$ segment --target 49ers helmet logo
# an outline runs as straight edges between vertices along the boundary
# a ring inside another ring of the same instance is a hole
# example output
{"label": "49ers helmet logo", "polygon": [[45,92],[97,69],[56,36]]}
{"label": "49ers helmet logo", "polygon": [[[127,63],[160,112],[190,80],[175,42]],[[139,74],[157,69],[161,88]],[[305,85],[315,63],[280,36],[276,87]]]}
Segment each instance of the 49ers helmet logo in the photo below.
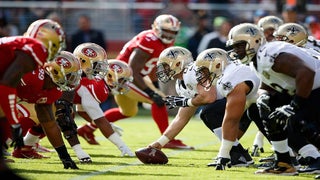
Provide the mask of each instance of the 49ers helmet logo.
{"label": "49ers helmet logo", "polygon": [[85,56],[93,58],[97,56],[96,50],[95,52],[93,49],[89,48],[84,48],[83,47],[82,52]]}
{"label": "49ers helmet logo", "polygon": [[71,68],[72,64],[71,66],[71,62],[68,62],[70,61],[63,57],[59,57],[55,60],[56,62],[59,66],[63,66],[63,68]]}
{"label": "49ers helmet logo", "polygon": [[117,64],[110,64],[109,66],[111,70],[118,73],[122,73],[123,71],[122,67]]}

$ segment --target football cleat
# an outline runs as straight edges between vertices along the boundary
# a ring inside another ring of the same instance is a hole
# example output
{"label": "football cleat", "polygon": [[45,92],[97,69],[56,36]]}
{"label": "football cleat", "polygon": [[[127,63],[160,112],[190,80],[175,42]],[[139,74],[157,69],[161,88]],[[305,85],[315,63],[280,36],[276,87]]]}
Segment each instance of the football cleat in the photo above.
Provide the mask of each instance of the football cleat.
{"label": "football cleat", "polygon": [[309,159],[309,163],[308,163],[309,165],[303,168],[298,169],[299,174],[300,173],[315,174],[319,174],[320,172],[320,157],[319,157],[316,159],[315,159],[311,157],[307,158]]}
{"label": "football cleat", "polygon": [[99,144],[95,139],[94,133],[93,135],[94,130],[89,127],[88,125],[85,125],[77,129],[78,135],[84,138],[89,144],[94,145],[99,145]]}
{"label": "football cleat", "polygon": [[228,158],[219,157],[217,160],[216,170],[225,170],[226,166],[229,168],[231,168],[231,166],[230,159]]}
{"label": "football cleat", "polygon": [[20,158],[35,159],[50,158],[46,156],[44,156],[36,152],[32,147],[33,146],[23,146],[22,148],[18,148],[16,149],[12,152],[12,156],[16,158]]}
{"label": "football cleat", "polygon": [[92,161],[90,157],[86,157],[82,158],[79,158],[80,163],[85,164],[93,163],[92,162]]}
{"label": "football cleat", "polygon": [[259,157],[260,155],[260,153],[264,153],[264,151],[263,147],[258,147],[258,145],[254,145],[253,148],[253,152],[252,150],[251,156],[255,157]]}
{"label": "football cleat", "polygon": [[274,166],[269,168],[259,170],[254,173],[257,174],[271,174],[278,175],[293,176],[298,175],[298,173],[294,166],[290,164],[283,162],[276,162]]}
{"label": "football cleat", "polygon": [[73,169],[79,169],[73,160],[71,158],[69,159],[60,159],[62,162],[64,166],[64,169],[70,169],[68,168]]}
{"label": "football cleat", "polygon": [[171,140],[165,145],[164,146],[163,148],[176,149],[188,149],[192,150],[195,148],[191,146],[189,146],[185,144],[180,140],[174,139],[173,139]]}

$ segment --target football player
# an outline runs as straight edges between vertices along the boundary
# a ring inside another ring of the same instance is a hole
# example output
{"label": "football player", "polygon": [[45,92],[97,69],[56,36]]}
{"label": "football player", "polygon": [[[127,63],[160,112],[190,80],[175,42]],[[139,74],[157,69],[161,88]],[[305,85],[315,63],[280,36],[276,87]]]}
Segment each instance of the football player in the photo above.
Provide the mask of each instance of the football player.
{"label": "football player", "polygon": [[[304,48],[300,48],[294,45],[285,42],[275,41],[264,43],[264,38],[263,34],[257,26],[249,23],[245,23],[235,26],[229,35],[228,45],[232,45],[233,49],[240,59],[245,59],[253,62],[253,66],[262,82],[261,89],[265,89],[265,93],[260,96],[262,104],[257,99],[257,105],[260,112],[264,127],[270,140],[276,155],[276,159],[275,163],[272,167],[257,171],[257,174],[297,175],[298,173],[291,163],[289,153],[288,140],[298,141],[293,148],[303,156],[314,155],[308,151],[314,151],[311,146],[305,144],[306,140],[301,142],[291,136],[296,135],[301,138],[305,138],[315,146],[319,146],[320,142],[320,131],[316,128],[319,121],[319,114],[316,107],[319,105],[319,99],[320,95],[319,90],[319,82],[320,74],[318,70],[320,63],[318,59],[319,55],[316,51]],[[319,156],[317,156],[314,163],[308,165],[307,169],[300,169],[299,172],[311,172],[318,169],[320,160]],[[272,93],[275,92],[283,93],[272,101],[274,104],[271,103]],[[287,131],[293,131],[292,135],[288,138]],[[267,97],[262,99],[261,96]],[[274,106],[278,107],[273,110]]]}
{"label": "football player", "polygon": [[[199,84],[196,78],[196,68],[190,51],[182,47],[175,47],[170,47],[164,50],[160,55],[157,67],[157,75],[160,81],[166,83],[170,80],[177,79],[176,84],[176,90],[179,96],[168,96],[166,100],[169,108],[180,107],[178,113],[163,135],[156,141],[150,144],[149,146],[161,149],[169,140],[174,138],[183,128],[189,121],[194,114],[194,113],[199,106],[214,103],[224,98],[216,93],[215,87],[210,87],[205,88]],[[232,157],[232,164],[236,166],[246,166],[250,163],[254,163],[248,152],[246,152],[247,156],[242,155],[245,151],[238,141],[230,152]],[[214,118],[218,115],[213,113],[206,119],[201,118],[209,129],[221,140],[221,129],[222,119]],[[218,64],[220,61],[219,51],[215,49],[211,51]],[[253,162],[241,162],[239,161],[240,157],[245,157],[249,157],[248,160]],[[216,162],[208,164],[208,166],[214,166]],[[220,103],[216,104],[222,105],[222,109],[224,109],[224,104]],[[220,113],[219,110],[215,110],[216,113]]]}
{"label": "football player", "polygon": [[[53,21],[45,19],[34,21],[30,26],[24,36],[5,37],[0,39],[0,52],[1,56],[0,67],[0,86],[1,90],[0,97],[0,103],[1,109],[0,114],[1,124],[6,124],[7,122],[12,125],[13,130],[12,139],[16,147],[19,148],[24,145],[16,107],[17,95],[17,88],[23,75],[31,72],[39,68],[43,68],[46,63],[54,58],[61,50],[65,48],[65,37],[64,32],[60,25]],[[56,147],[60,146],[59,152],[64,151],[62,158],[66,158],[62,160],[70,160],[68,167],[73,166],[72,161],[63,143],[57,143]],[[1,129],[1,142],[4,146],[5,134],[6,130],[2,130],[7,125],[0,125]],[[12,175],[4,163],[1,156],[1,171],[7,171]]]}
{"label": "football player", "polygon": [[[274,35],[273,35],[276,30],[283,24],[283,20],[278,17],[271,15],[261,18],[257,23],[257,25],[263,32],[267,42],[270,42],[274,40],[275,39]],[[264,136],[262,132],[260,131],[258,131],[255,137],[253,144],[253,148],[251,155],[254,156],[260,156],[260,152],[263,153],[264,151],[263,147],[264,143]]]}
{"label": "football player", "polygon": [[275,39],[279,41],[284,41],[289,43],[294,44],[300,47],[303,47],[313,49],[319,52],[320,52],[320,41],[315,39],[313,36],[308,36],[308,34],[305,28],[301,25],[297,23],[286,23],[282,25],[281,25],[278,30],[274,32]]}
{"label": "football player", "polygon": [[[151,104],[151,110],[152,116],[156,123],[159,129],[161,134],[165,131],[169,123],[167,110],[161,95],[157,92],[148,87],[144,79],[146,77],[150,74],[155,67],[160,54],[164,49],[173,45],[176,37],[180,29],[180,21],[174,16],[167,14],[163,14],[158,16],[157,16],[152,25],[152,29],[146,30],[138,34],[126,43],[116,59],[121,60],[129,64],[133,72],[133,83],[129,84],[130,89],[128,93],[115,95],[115,101],[119,107],[110,109],[104,112],[105,116],[110,122],[114,122],[118,120],[134,116],[138,113],[138,102],[141,102]],[[173,139],[168,143],[166,144],[165,148],[175,148],[190,149],[191,147],[184,144],[179,140]]]}
{"label": "football player", "polygon": [[[99,128],[103,135],[114,144],[116,145],[121,152],[122,157],[123,155],[135,156],[134,155],[129,148],[120,137],[119,134],[114,131],[109,121],[105,118],[104,113],[100,107],[100,103],[104,102],[108,97],[110,87],[113,94],[125,94],[128,88],[127,84],[133,80],[132,72],[129,66],[125,62],[118,60],[107,60],[107,54],[101,46],[93,43],[84,43],[77,46],[73,53],[80,61],[84,73],[81,81],[81,85],[75,90],[76,94],[73,103],[76,104],[76,110],[79,115],[92,124],[92,126]],[[80,135],[86,139],[86,128],[79,128],[78,133]]]}
{"label": "football player", "polygon": [[[54,102],[62,95],[63,91],[71,91],[79,85],[81,74],[80,62],[70,53],[66,51],[61,51],[53,60],[45,64],[44,68],[39,68],[36,70],[23,76],[20,83],[17,88],[17,95],[19,102],[23,106],[24,103],[33,104],[37,117],[44,131],[53,147],[55,148],[60,158],[64,165],[64,168],[78,169],[68,153],[62,139],[59,127],[57,126],[54,114]],[[14,157],[21,158],[34,158],[37,156],[31,146],[26,145],[19,148],[15,148],[12,154]]]}

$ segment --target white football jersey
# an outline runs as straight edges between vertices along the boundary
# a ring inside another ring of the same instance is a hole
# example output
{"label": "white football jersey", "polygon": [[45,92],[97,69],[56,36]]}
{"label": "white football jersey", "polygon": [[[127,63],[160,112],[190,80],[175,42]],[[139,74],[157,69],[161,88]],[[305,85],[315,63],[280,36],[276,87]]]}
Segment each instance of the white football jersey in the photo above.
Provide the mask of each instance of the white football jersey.
{"label": "white football jersey", "polygon": [[320,52],[320,40],[315,39],[313,36],[308,36],[308,38],[307,42],[305,46],[305,48],[313,49],[319,52]]}
{"label": "white football jersey", "polygon": [[272,68],[275,59],[280,53],[284,52],[292,54],[298,57],[303,60],[306,64],[316,72],[313,85],[313,89],[320,87],[320,63],[319,59],[320,55],[319,53],[311,49],[305,48],[301,48],[286,42],[278,41],[274,41],[265,44],[259,48],[257,55],[257,72],[262,82],[266,84],[279,92],[284,92],[294,96],[296,88],[295,79],[287,75],[273,71]]}
{"label": "white football jersey", "polygon": [[176,91],[179,96],[188,97],[188,98],[192,98],[198,93],[197,90],[197,85],[198,83],[196,79],[196,71],[194,63],[195,62],[191,62],[184,70],[183,75],[183,80],[177,80],[176,83]]}
{"label": "white football jersey", "polygon": [[243,82],[248,81],[252,83],[252,87],[251,91],[247,94],[246,99],[246,108],[248,108],[251,104],[255,102],[257,97],[257,92],[259,88],[260,84],[260,80],[253,69],[246,65],[242,64],[238,62],[232,62],[232,63],[228,65],[224,71],[222,76],[217,82],[217,90],[219,95],[220,93],[223,97],[227,97],[229,93],[233,91],[234,87]]}

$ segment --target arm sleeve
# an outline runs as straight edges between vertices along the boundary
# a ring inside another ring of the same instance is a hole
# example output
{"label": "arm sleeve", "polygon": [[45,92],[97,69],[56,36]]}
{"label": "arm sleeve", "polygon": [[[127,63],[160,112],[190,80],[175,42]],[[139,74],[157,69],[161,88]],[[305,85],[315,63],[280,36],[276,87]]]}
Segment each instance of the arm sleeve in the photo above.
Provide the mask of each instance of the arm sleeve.
{"label": "arm sleeve", "polygon": [[78,89],[77,93],[81,98],[81,103],[82,107],[86,112],[92,120],[95,120],[99,118],[104,116],[104,114],[98,103],[86,87],[82,86]]}

